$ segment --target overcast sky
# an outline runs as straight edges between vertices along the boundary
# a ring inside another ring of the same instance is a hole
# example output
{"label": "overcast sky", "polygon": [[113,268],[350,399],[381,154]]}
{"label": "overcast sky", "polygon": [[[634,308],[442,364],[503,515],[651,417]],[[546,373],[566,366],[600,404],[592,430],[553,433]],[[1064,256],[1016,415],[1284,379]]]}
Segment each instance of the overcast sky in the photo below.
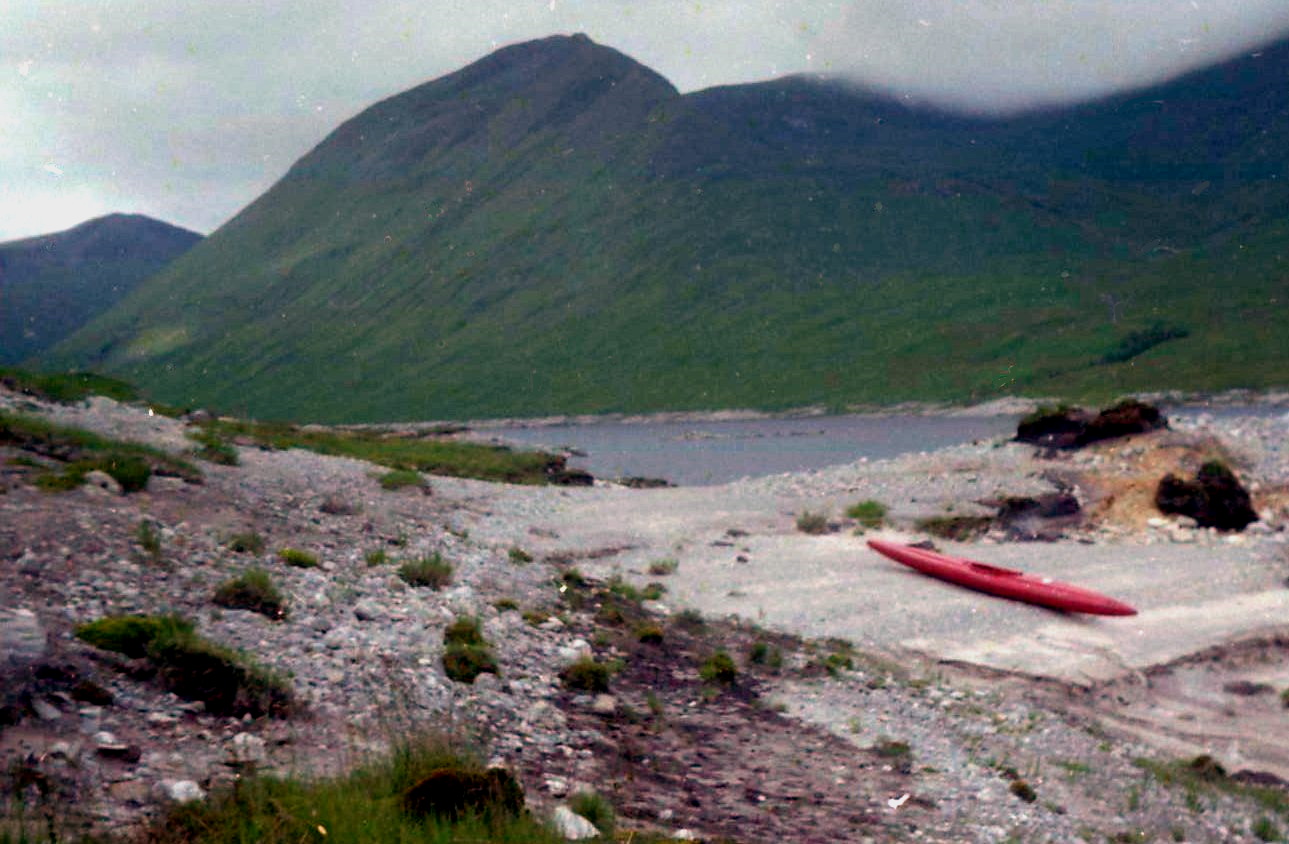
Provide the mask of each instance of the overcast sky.
{"label": "overcast sky", "polygon": [[905,95],[971,110],[1001,110],[1072,99],[1145,84],[1270,41],[1289,32],[1287,0],[688,0],[79,0],[0,0],[0,241],[56,230],[113,210],[145,213],[207,234],[264,191],[299,157],[345,119],[378,99],[456,69],[507,43],[578,30],[653,67],[685,91],[800,72],[839,74]]}

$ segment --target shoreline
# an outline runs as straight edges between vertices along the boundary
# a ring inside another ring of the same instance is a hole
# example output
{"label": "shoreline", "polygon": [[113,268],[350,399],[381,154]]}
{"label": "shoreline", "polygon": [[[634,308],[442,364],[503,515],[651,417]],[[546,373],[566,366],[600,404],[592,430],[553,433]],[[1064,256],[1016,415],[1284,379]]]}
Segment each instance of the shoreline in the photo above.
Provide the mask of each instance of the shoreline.
{"label": "shoreline", "polygon": [[[441,428],[463,428],[468,431],[585,426],[612,424],[718,423],[752,421],[806,419],[853,416],[882,417],[902,416],[977,417],[1021,416],[1043,405],[1059,404],[1063,400],[1056,397],[1032,397],[1009,396],[973,404],[964,404],[908,401],[889,405],[856,404],[839,411],[820,405],[810,405],[778,411],[737,408],[714,410],[689,410],[634,413],[619,412],[576,414],[558,414],[535,417],[506,417],[471,419],[452,419],[399,422],[342,424],[333,427],[356,430],[390,428],[419,431]],[[1289,389],[1262,390],[1234,389],[1220,392],[1197,392],[1167,391],[1127,394],[1122,398],[1133,398],[1167,408],[1187,407],[1210,408],[1244,407],[1289,408]]]}

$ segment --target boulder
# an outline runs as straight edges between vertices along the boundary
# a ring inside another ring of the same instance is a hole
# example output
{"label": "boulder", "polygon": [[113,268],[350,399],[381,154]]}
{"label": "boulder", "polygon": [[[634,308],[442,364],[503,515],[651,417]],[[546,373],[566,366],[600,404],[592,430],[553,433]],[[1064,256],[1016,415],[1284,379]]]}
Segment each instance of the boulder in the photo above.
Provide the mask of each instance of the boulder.
{"label": "boulder", "polygon": [[1234,473],[1221,461],[1209,461],[1200,468],[1193,480],[1182,479],[1170,473],[1161,480],[1157,488],[1155,502],[1161,512],[1193,517],[1200,527],[1211,527],[1224,531],[1239,531],[1258,519],[1257,513],[1253,510],[1249,494]]}

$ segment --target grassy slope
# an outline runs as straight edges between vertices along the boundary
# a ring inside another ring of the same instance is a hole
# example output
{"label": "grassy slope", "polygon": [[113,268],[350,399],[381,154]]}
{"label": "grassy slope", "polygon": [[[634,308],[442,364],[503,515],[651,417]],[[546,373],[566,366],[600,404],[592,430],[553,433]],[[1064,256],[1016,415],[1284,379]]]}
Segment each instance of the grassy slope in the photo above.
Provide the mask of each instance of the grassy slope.
{"label": "grassy slope", "polygon": [[[60,351],[59,363],[97,364],[137,380],[163,399],[276,418],[352,421],[476,416],[982,398],[1013,392],[1107,395],[1127,389],[1261,387],[1289,381],[1283,218],[1289,192],[1266,175],[1284,166],[1285,110],[1252,79],[1198,76],[1162,89],[1171,100],[1200,102],[1161,117],[1152,92],[1063,113],[992,123],[910,112],[885,101],[793,81],[720,89],[680,98],[642,68],[585,45],[497,57],[383,103],[343,127],[242,215]],[[1127,335],[1159,323],[1190,331],[1121,364],[1097,363]],[[1237,83],[1252,87],[1225,104],[1216,94]],[[1244,112],[1260,115],[1252,127],[1231,120]]]}

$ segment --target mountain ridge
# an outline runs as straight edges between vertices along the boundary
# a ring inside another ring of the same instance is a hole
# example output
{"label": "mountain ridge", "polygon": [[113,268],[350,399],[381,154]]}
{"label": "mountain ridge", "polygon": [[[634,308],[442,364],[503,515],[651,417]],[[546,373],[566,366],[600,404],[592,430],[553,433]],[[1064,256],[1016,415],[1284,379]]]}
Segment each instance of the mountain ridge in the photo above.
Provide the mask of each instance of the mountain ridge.
{"label": "mountain ridge", "polygon": [[114,213],[86,221],[66,230],[0,243],[0,364],[12,364],[43,351],[116,303],[146,278],[202,239],[199,234],[141,214]]}
{"label": "mountain ridge", "polygon": [[[1090,392],[1181,387],[1205,389],[1285,382],[1282,258],[1289,198],[1289,102],[1279,81],[1289,75],[1289,45],[1276,45],[1256,74],[1224,65],[1170,81],[1169,121],[1161,122],[1151,89],[1070,110],[991,120],[922,109],[802,77],[680,94],[652,70],[586,38],[561,36],[504,48],[465,68],[381,101],[343,124],[230,223],[49,356],[56,365],[102,366],[175,403],[213,403],[264,415],[347,421],[816,404],[995,397],[1002,392]],[[1244,120],[1213,125],[1211,90],[1231,75],[1248,83]],[[1123,342],[1165,336],[1129,359],[1106,364]],[[1205,128],[1193,147],[1178,145],[1177,132]]]}

